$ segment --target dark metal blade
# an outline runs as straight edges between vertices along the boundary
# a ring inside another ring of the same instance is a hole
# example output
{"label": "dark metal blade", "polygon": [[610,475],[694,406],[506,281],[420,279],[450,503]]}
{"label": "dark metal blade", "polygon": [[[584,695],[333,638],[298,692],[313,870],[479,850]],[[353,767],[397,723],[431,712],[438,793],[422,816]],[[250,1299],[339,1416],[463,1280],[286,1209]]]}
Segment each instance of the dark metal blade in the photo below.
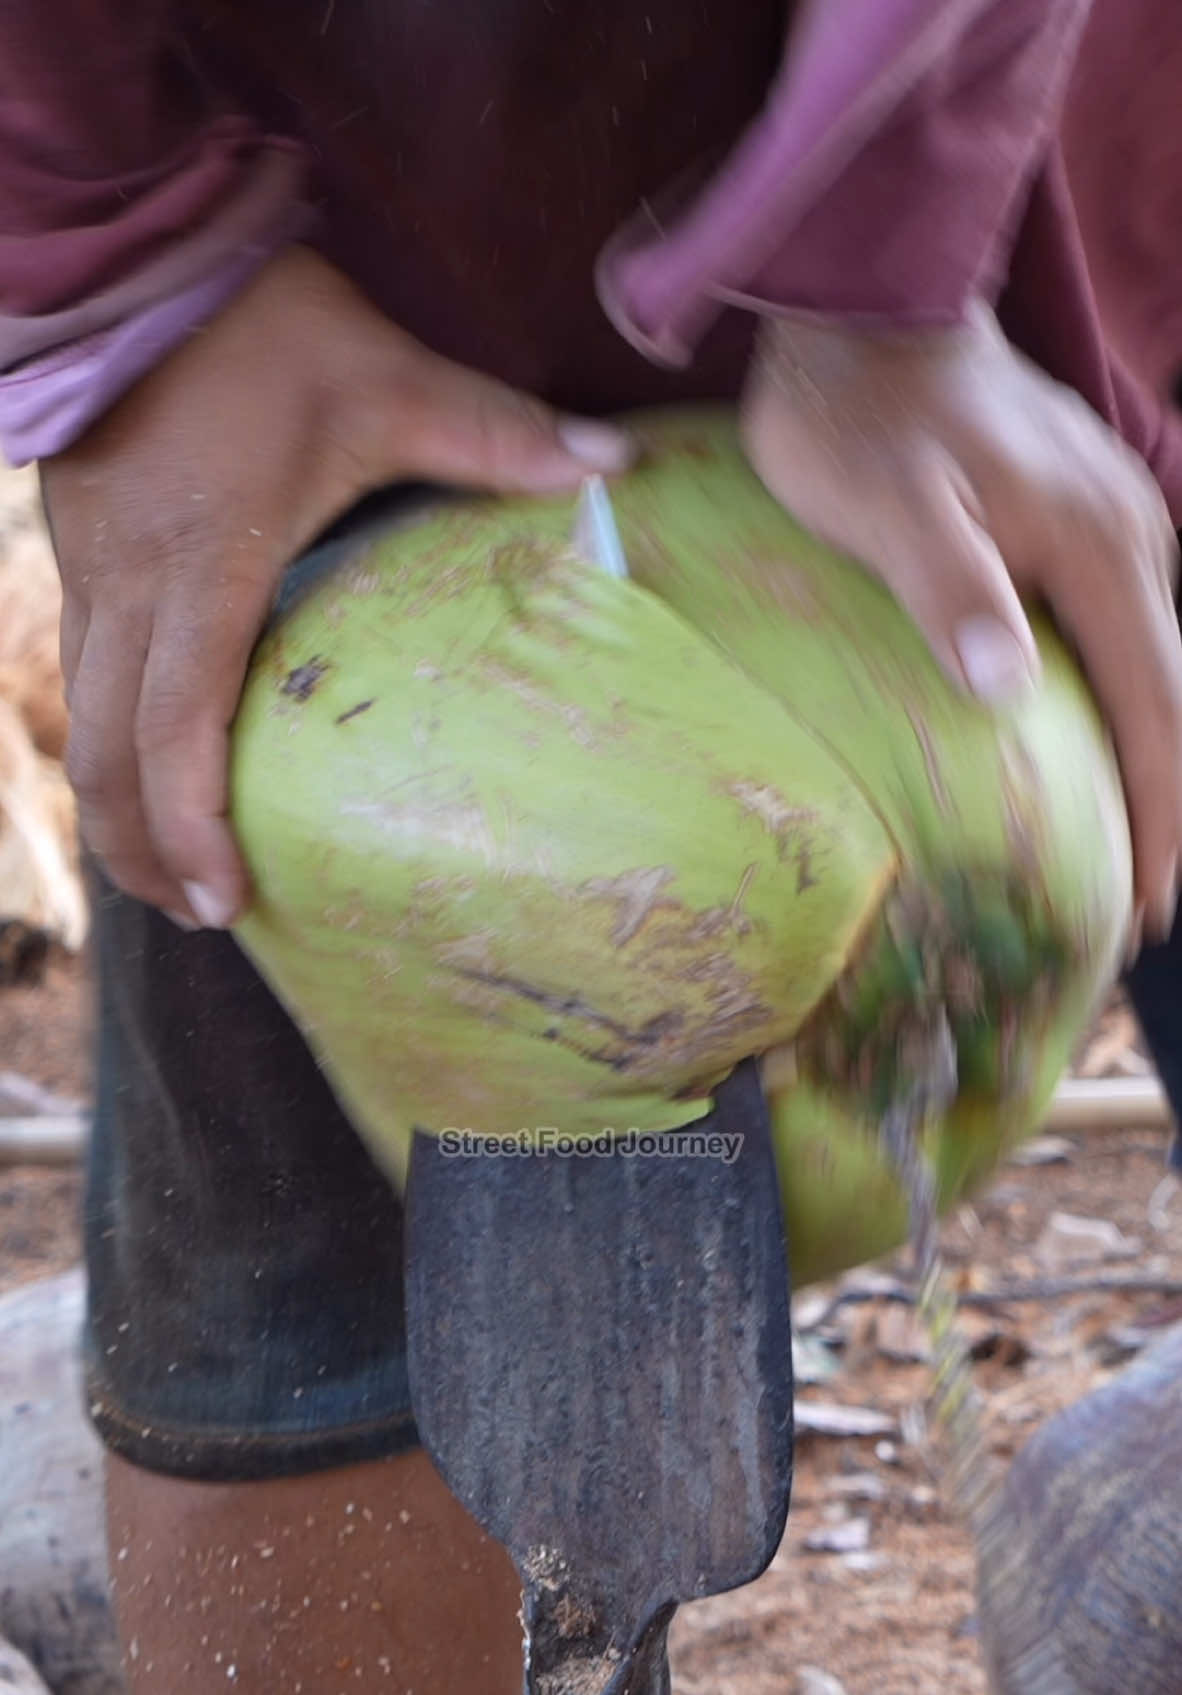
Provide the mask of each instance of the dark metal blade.
{"label": "dark metal blade", "polygon": [[[479,1522],[508,1548],[523,1579],[527,1641],[526,1689],[537,1695],[668,1695],[665,1634],[678,1602],[734,1588],[764,1571],[782,1536],[789,1500],[792,1452],[791,1342],[786,1254],[766,1106],[756,1067],[748,1062],[719,1088],[711,1116],[680,1133],[679,1152],[568,1156],[556,1151],[511,1158],[449,1153],[431,1136],[414,1140],[407,1196],[407,1302],[412,1398],[422,1439],[448,1484]],[[742,1139],[729,1164],[718,1152],[723,1135]]]}

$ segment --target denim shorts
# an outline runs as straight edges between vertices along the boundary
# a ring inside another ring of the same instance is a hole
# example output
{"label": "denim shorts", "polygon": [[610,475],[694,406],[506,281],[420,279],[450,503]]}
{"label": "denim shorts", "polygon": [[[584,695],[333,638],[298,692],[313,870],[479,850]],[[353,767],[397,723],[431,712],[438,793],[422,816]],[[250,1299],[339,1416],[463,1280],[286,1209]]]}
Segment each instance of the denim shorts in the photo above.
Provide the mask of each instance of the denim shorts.
{"label": "denim shorts", "polygon": [[[408,1390],[403,1282],[403,1218],[397,1194],[371,1161],[296,1029],[230,935],[213,932],[184,933],[158,913],[115,890],[91,867],[99,1003],[96,1097],[83,1216],[90,1301],[84,1343],[90,1417],[107,1446],[138,1466],[199,1480],[228,1481],[275,1477],[387,1456],[417,1443]],[[396,510],[421,502],[423,490],[405,489],[365,502],[287,574],[278,604],[283,608]]]}
{"label": "denim shorts", "polygon": [[176,1475],[218,1482],[280,1476],[389,1455],[416,1443],[407,1382],[400,1203],[341,1111],[296,1029],[230,936],[212,932],[184,934],[159,914],[97,882],[95,936],[100,998],[97,1089],[85,1202],[89,1297],[85,1350],[90,1415],[105,1444],[135,1464]]}

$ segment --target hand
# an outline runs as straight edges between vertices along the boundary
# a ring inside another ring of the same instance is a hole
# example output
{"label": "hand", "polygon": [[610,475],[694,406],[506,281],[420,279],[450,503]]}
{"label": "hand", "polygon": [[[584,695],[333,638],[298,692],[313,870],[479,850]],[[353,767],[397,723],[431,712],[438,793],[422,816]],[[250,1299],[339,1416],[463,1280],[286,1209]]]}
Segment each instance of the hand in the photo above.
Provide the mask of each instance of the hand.
{"label": "hand", "polygon": [[559,419],[541,404],[438,357],[389,323],[335,270],[308,250],[294,249],[275,259],[227,310],[146,378],[76,445],[42,466],[43,491],[63,582],[62,661],[72,713],[66,767],[78,796],[82,834],[116,885],[189,925],[227,926],[250,899],[247,875],[227,822],[227,738],[250,654],[284,568],[324,526],[369,489],[403,478],[492,490],[543,493],[574,488],[589,471],[618,472],[630,457],[626,437],[599,422]]}
{"label": "hand", "polygon": [[1042,373],[1008,344],[991,313],[980,306],[962,328],[903,335],[872,335],[837,326],[779,320],[768,324],[743,399],[744,438],[751,461],[769,490],[809,528],[874,570],[908,610],[953,680],[987,702],[1000,702],[1038,678],[1038,655],[1019,596],[1044,600],[1076,648],[1113,733],[1122,770],[1133,836],[1138,914],[1154,933],[1167,933],[1174,912],[1182,834],[1182,649],[1172,595],[1177,543],[1161,493],[1143,461],[1073,392]]}

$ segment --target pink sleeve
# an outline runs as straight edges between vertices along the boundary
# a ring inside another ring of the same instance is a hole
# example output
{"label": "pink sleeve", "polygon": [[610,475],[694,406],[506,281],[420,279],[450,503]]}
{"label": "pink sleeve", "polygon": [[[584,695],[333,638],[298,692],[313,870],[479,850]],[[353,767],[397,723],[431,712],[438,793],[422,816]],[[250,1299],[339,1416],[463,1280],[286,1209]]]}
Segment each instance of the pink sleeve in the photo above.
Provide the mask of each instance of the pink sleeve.
{"label": "pink sleeve", "polygon": [[956,322],[971,296],[993,298],[1001,286],[1027,193],[1051,142],[1091,0],[849,0],[807,0],[795,23],[778,80],[764,110],[711,182],[687,209],[661,223],[648,211],[617,236],[599,261],[599,289],[607,312],[630,341],[660,363],[683,364],[725,304],[904,326]]}
{"label": "pink sleeve", "polygon": [[15,461],[58,450],[255,271],[267,256],[301,227],[304,160],[295,143],[263,132],[249,117],[226,109],[190,69],[170,30],[171,0],[12,0],[4,6],[4,76],[0,91],[0,444]]}

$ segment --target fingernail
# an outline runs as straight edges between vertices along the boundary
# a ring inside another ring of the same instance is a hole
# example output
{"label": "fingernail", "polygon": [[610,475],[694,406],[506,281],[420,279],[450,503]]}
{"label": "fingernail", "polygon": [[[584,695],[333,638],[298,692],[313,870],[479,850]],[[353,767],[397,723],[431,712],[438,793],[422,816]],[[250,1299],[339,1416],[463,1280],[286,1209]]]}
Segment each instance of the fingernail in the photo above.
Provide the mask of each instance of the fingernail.
{"label": "fingernail", "polygon": [[568,452],[590,469],[607,474],[622,471],[632,462],[635,450],[631,440],[625,432],[609,424],[578,418],[564,418],[559,421],[557,429],[558,438]]}
{"label": "fingernail", "polygon": [[229,927],[234,916],[234,906],[213,889],[196,881],[182,883],[187,900],[201,927],[212,929],[225,929]]}
{"label": "fingernail", "polygon": [[190,933],[195,933],[201,929],[199,925],[186,915],[170,909],[162,909],[165,917],[169,919],[174,925],[183,931]]}
{"label": "fingernail", "polygon": [[1033,687],[1034,679],[1027,656],[1015,636],[1000,622],[985,615],[964,620],[955,631],[956,649],[970,688],[975,695],[987,702],[998,703],[1011,699]]}

